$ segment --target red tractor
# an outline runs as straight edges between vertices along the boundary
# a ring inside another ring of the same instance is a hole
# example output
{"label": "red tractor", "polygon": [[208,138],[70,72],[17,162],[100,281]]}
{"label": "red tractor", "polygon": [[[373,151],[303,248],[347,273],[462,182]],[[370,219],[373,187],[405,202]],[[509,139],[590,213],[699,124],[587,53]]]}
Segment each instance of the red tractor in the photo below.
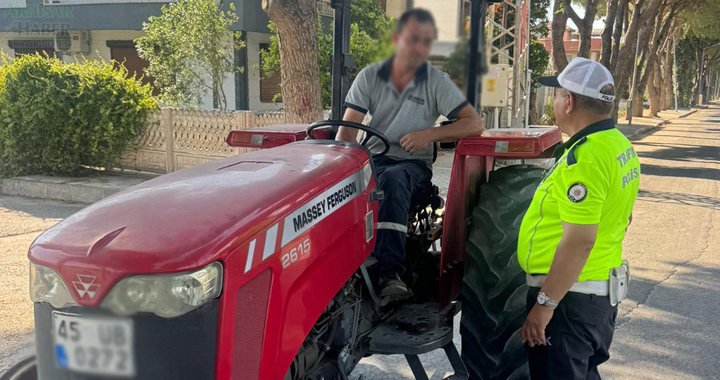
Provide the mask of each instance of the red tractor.
{"label": "red tractor", "polygon": [[[387,142],[383,135],[363,125],[333,120],[307,126],[289,125],[233,132],[227,138],[229,145],[267,149],[219,160],[155,178],[91,205],[46,231],[30,246],[31,290],[35,311],[37,377],[42,380],[125,378],[148,379],[296,380],[345,379],[364,356],[404,354],[417,379],[428,379],[417,355],[442,348],[455,371],[454,379],[514,379],[526,377],[525,357],[519,334],[525,311],[525,277],[516,260],[517,230],[542,174],[542,168],[530,165],[498,166],[497,161],[548,157],[562,138],[557,128],[489,129],[480,137],[462,139],[456,147],[446,205],[435,186],[413,201],[408,237],[405,280],[415,295],[409,300],[387,304],[377,297],[373,250],[381,191],[376,188],[372,153],[361,145],[328,140],[331,125],[356,127]],[[453,344],[453,322],[461,307],[462,358]],[[478,42],[476,16],[474,38]],[[441,252],[433,249],[441,241]]]}

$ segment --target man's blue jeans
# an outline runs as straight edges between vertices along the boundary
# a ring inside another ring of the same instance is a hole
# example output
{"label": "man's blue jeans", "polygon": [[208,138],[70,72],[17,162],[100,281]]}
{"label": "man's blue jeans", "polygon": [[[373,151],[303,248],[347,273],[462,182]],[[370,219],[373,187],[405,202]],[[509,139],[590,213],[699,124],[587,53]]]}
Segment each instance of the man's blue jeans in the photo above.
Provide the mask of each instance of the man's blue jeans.
{"label": "man's blue jeans", "polygon": [[384,198],[380,203],[378,220],[377,239],[373,254],[379,262],[382,276],[394,273],[402,274],[404,270],[403,266],[410,208],[413,196],[431,186],[432,171],[423,160],[405,160],[399,161],[384,157],[379,157],[374,160],[379,189],[384,192]]}

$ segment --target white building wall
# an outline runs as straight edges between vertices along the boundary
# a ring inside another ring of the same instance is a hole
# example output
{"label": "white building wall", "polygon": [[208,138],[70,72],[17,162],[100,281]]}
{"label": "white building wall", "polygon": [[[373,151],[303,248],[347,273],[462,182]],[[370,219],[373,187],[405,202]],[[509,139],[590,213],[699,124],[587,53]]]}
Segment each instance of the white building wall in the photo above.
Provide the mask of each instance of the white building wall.
{"label": "white building wall", "polygon": [[249,109],[252,111],[277,111],[283,108],[283,103],[261,102],[260,95],[260,43],[270,43],[270,34],[248,32],[246,45],[248,60],[248,66],[246,69],[248,73],[249,101]]}
{"label": "white building wall", "polygon": [[[225,96],[227,104],[227,110],[235,110],[235,76],[234,72],[226,73],[226,74],[223,80],[223,86],[222,86]],[[215,109],[213,106],[213,95],[212,91],[208,89],[201,97],[200,103],[198,107],[203,110],[211,110]],[[206,73],[203,76],[203,81],[211,85],[212,81],[210,75]],[[226,36],[226,42],[230,44],[231,35]]]}
{"label": "white building wall", "polygon": [[438,31],[438,41],[452,41],[454,42],[458,40],[458,27],[460,11],[460,0],[414,0],[412,5],[416,8],[424,8],[431,12],[435,20]]}
{"label": "white building wall", "polygon": [[387,0],[386,5],[386,13],[391,17],[398,19],[401,15],[406,9],[407,0]]}
{"label": "white building wall", "polygon": [[[90,34],[90,53],[87,57],[94,60],[104,60],[110,63],[111,59],[111,51],[109,47],[107,47],[107,41],[114,40],[131,41],[143,35],[143,31],[123,30],[94,30],[89,32]],[[72,56],[65,55],[63,58],[66,62],[70,62],[74,61]]]}

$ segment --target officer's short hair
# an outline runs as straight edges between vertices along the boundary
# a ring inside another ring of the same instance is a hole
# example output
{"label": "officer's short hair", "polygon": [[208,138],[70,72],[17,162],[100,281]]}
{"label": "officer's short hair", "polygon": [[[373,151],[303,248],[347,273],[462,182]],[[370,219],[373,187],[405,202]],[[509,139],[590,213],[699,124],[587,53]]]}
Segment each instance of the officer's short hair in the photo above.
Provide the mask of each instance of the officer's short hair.
{"label": "officer's short hair", "polygon": [[[614,107],[614,102],[608,102],[598,99],[591,98],[586,96],[570,92],[574,98],[577,107],[594,113],[598,115],[603,115],[611,113]],[[600,92],[606,95],[615,95],[615,88],[611,83],[603,87]]]}
{"label": "officer's short hair", "polygon": [[396,26],[396,31],[398,34],[402,33],[404,27],[411,19],[415,19],[419,23],[428,23],[432,24],[434,29],[437,29],[434,18],[430,12],[424,9],[420,8],[414,8],[416,9],[411,9],[404,12],[399,19]]}

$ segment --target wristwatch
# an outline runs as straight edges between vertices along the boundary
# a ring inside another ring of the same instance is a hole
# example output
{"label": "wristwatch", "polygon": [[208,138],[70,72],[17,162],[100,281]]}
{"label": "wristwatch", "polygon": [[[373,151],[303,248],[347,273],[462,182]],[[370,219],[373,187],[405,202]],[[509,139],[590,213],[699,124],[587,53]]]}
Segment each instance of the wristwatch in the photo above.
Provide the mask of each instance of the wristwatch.
{"label": "wristwatch", "polygon": [[551,308],[555,308],[558,304],[558,302],[551,299],[545,293],[541,291],[538,295],[537,298],[537,302],[539,305],[546,306]]}

